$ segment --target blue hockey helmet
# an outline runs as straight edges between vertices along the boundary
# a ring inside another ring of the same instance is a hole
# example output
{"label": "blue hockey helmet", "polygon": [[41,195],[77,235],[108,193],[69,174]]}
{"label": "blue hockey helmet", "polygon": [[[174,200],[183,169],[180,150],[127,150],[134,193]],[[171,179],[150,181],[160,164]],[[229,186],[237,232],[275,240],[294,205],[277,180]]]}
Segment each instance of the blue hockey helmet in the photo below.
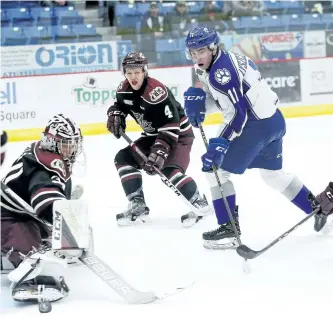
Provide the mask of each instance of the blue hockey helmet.
{"label": "blue hockey helmet", "polygon": [[191,49],[195,49],[203,47],[207,47],[212,50],[216,48],[219,43],[219,37],[215,29],[209,27],[205,25],[201,25],[196,27],[189,31],[189,32],[185,41],[186,49],[186,54],[189,59],[191,59],[190,51]]}

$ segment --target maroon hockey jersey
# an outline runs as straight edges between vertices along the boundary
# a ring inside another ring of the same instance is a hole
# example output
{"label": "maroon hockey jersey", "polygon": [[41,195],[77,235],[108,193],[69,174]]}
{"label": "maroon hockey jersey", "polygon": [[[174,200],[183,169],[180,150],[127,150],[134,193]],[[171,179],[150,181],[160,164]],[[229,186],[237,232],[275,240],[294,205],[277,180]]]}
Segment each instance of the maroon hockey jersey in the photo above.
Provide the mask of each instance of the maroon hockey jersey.
{"label": "maroon hockey jersey", "polygon": [[[12,165],[9,171],[2,181],[6,185],[11,189],[27,203],[31,205],[39,218],[41,216],[52,223],[52,204],[55,200],[64,199],[70,199],[71,191],[71,175],[66,163],[63,160],[60,155],[47,151],[42,150],[39,145],[39,141],[30,145]],[[24,208],[13,202],[5,193],[1,192],[1,200],[0,205],[3,213],[7,214],[11,212],[24,213]]]}
{"label": "maroon hockey jersey", "polygon": [[127,79],[120,84],[117,90],[116,96],[115,107],[126,114],[134,118],[136,122],[140,125],[144,132],[143,136],[153,136],[164,141],[172,147],[176,143],[180,137],[189,137],[194,138],[192,128],[184,111],[180,104],[175,98],[169,88],[157,80],[148,76],[144,81],[142,87],[137,91],[132,89]]}

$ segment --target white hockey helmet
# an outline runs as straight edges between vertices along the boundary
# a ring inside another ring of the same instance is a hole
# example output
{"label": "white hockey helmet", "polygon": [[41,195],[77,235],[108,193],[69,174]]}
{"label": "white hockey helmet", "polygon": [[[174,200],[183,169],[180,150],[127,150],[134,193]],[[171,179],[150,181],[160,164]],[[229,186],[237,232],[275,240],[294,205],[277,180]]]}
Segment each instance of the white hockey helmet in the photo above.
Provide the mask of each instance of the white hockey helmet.
{"label": "white hockey helmet", "polygon": [[56,153],[62,156],[63,159],[68,163],[73,164],[78,156],[82,151],[82,143],[83,139],[82,135],[81,130],[77,124],[71,119],[62,114],[57,114],[51,118],[48,122],[46,127],[42,134],[42,138],[40,144],[42,149]]}

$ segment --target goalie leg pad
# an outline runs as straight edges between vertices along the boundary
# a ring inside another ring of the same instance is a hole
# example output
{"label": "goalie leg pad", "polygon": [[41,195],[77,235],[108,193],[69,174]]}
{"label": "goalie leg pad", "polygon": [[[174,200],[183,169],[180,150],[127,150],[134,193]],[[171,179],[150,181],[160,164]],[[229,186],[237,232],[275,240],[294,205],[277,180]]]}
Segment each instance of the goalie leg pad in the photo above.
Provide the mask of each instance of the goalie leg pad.
{"label": "goalie leg pad", "polygon": [[58,200],[53,203],[53,221],[52,244],[52,249],[56,250],[81,249],[88,249],[90,242],[90,232],[87,206],[84,202],[77,200]]}

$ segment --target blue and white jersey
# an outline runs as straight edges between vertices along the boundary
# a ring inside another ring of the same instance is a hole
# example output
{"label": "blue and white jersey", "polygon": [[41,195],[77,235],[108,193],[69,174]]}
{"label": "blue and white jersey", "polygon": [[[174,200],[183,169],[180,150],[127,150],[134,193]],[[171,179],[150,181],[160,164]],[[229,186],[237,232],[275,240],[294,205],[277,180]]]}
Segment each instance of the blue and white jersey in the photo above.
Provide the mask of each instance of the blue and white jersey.
{"label": "blue and white jersey", "polygon": [[246,56],[220,50],[213,63],[209,72],[200,70],[197,65],[194,66],[198,77],[207,95],[206,102],[206,107],[207,113],[221,111],[223,115],[224,119],[218,136],[231,140],[240,135],[248,118],[248,114],[252,113],[255,119],[263,119],[271,117],[276,111],[279,101],[278,97],[261,77],[261,75],[255,63]]}

